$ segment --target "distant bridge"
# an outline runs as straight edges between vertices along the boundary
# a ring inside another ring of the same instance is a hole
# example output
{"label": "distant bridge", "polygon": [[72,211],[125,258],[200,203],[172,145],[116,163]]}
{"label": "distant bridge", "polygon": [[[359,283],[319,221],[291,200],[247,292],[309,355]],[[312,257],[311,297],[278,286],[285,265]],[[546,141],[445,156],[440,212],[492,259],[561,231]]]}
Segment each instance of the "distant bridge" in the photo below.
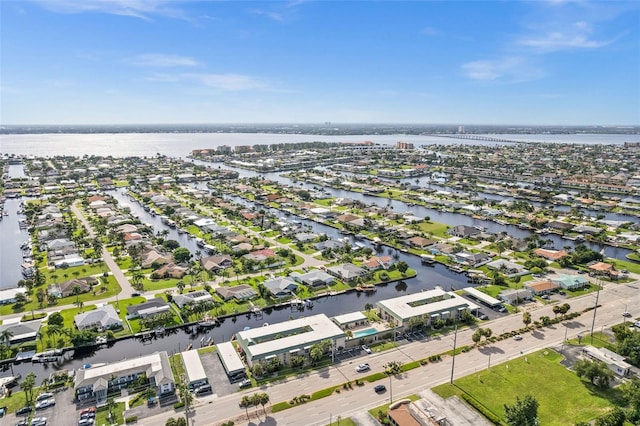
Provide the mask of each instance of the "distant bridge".
{"label": "distant bridge", "polygon": [[488,136],[484,135],[466,134],[437,134],[428,134],[428,136],[431,136],[447,138],[467,140],[485,141],[494,142],[504,143],[523,144],[535,144],[542,143],[544,142],[533,141],[529,141],[515,140],[497,137]]}

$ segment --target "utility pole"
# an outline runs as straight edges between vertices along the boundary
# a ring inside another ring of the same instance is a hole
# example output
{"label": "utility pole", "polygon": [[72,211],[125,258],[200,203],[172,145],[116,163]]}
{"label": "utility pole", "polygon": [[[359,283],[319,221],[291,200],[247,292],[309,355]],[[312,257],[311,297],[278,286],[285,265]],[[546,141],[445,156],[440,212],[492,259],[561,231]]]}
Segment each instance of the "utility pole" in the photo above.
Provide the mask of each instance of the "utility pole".
{"label": "utility pole", "polygon": [[595,324],[597,307],[598,307],[599,294],[601,286],[601,282],[599,278],[598,278],[596,282],[598,287],[597,290],[594,309],[594,313],[592,323],[590,335],[591,344],[593,344],[593,336]]}
{"label": "utility pole", "polygon": [[453,356],[452,363],[450,380],[450,384],[453,384],[454,371],[455,361],[456,350],[457,334],[457,324],[455,327],[454,341],[453,350]]}

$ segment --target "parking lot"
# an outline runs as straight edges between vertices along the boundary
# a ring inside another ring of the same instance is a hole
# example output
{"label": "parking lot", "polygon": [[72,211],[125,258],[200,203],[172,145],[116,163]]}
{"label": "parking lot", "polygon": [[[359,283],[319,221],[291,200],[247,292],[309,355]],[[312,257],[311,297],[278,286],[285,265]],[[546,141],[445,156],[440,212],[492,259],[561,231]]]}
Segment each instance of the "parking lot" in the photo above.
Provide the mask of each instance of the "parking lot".
{"label": "parking lot", "polygon": [[[47,425],[75,426],[77,422],[76,407],[74,400],[74,394],[73,389],[69,388],[67,390],[56,392],[54,393],[55,405],[39,410],[33,412],[32,418],[39,417],[45,417],[47,420]],[[25,418],[24,416],[16,416],[14,424]]]}
{"label": "parking lot", "polygon": [[[206,374],[210,384],[211,384],[215,395],[220,396],[228,395],[238,391],[238,383],[230,383],[229,379],[223,366],[216,352],[208,352],[200,355],[201,360]],[[197,398],[202,399],[212,396],[209,394]]]}

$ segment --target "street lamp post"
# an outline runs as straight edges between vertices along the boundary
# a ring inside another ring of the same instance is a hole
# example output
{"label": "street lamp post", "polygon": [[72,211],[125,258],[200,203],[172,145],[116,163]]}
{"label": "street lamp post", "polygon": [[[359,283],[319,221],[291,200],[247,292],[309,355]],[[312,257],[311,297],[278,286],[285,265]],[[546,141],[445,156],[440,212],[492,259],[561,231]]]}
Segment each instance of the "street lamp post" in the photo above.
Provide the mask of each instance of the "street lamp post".
{"label": "street lamp post", "polygon": [[598,303],[601,285],[599,277],[596,282],[597,286],[597,290],[594,309],[594,313],[592,323],[590,335],[591,335],[591,344],[593,344],[593,335],[596,317],[596,314]]}
{"label": "street lamp post", "polygon": [[454,371],[455,361],[456,350],[457,334],[457,324],[455,327],[454,339],[453,350],[452,366],[451,369],[450,384],[453,384]]}

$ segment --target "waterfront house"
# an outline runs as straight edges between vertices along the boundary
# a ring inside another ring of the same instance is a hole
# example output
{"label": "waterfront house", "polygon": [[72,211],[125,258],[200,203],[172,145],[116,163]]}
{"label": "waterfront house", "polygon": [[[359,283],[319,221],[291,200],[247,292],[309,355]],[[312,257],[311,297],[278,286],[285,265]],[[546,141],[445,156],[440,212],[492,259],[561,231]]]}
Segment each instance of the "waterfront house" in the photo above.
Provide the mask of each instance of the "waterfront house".
{"label": "waterfront house", "polygon": [[108,305],[101,306],[96,309],[75,315],[74,320],[75,325],[79,330],[100,329],[115,329],[123,327],[123,322],[119,317],[113,306],[106,304]]}
{"label": "waterfront house", "polygon": [[419,249],[423,249],[435,243],[435,240],[429,239],[420,236],[416,236],[408,239],[404,241],[405,244],[411,247]]}
{"label": "waterfront house", "polygon": [[380,257],[374,256],[361,263],[363,268],[369,271],[374,271],[382,269],[386,270],[390,268],[393,264],[393,259],[389,256],[384,256]]}
{"label": "waterfront house", "polygon": [[225,301],[228,301],[235,298],[236,300],[241,301],[249,300],[257,296],[258,294],[254,288],[250,286],[245,284],[234,286],[229,287],[223,286],[216,288],[216,291],[221,298]]}
{"label": "waterfront house", "polygon": [[20,287],[17,288],[12,288],[8,289],[0,290],[0,305],[7,304],[15,303],[17,294],[25,294],[26,296],[27,289]]}
{"label": "waterfront house", "polygon": [[291,296],[298,289],[298,284],[292,279],[288,277],[277,277],[269,280],[266,280],[263,284],[271,293],[275,298],[279,298]]}
{"label": "waterfront house", "polygon": [[175,383],[168,356],[166,351],[163,351],[131,359],[94,366],[88,365],[76,371],[74,386],[76,398],[80,403],[100,405],[106,404],[107,395],[118,391],[126,387],[140,377],[145,377],[150,389],[152,389],[159,398],[174,395]]}
{"label": "waterfront house", "polygon": [[482,232],[474,227],[463,225],[459,225],[449,228],[448,233],[453,236],[463,238],[468,238],[473,237],[480,234]]}
{"label": "waterfront house", "polygon": [[289,276],[297,282],[301,283],[308,286],[314,287],[323,286],[323,285],[328,286],[332,285],[335,281],[334,277],[324,271],[320,270],[312,270],[306,273],[302,274],[296,272],[292,272]]}
{"label": "waterfront house", "polygon": [[492,258],[491,256],[485,253],[473,253],[465,251],[461,251],[453,255],[454,260],[458,263],[475,267],[480,266],[490,261]]}
{"label": "waterfront house", "polygon": [[350,263],[346,263],[338,265],[332,266],[326,269],[327,273],[345,282],[349,283],[353,282],[358,278],[363,276],[367,274],[366,270]]}
{"label": "waterfront house", "polygon": [[139,318],[144,318],[156,315],[163,312],[171,312],[171,308],[163,299],[159,298],[153,298],[145,302],[135,305],[131,305],[126,307],[128,319]]}
{"label": "waterfront house", "polygon": [[204,290],[200,290],[196,291],[182,294],[178,294],[173,296],[173,301],[179,308],[183,308],[186,304],[191,304],[212,303],[213,299],[210,293]]}
{"label": "waterfront house", "polygon": [[499,259],[488,263],[486,265],[489,269],[496,270],[503,273],[509,277],[513,277],[521,275],[526,275],[530,271],[523,266],[519,264],[502,259]]}
{"label": "waterfront house", "polygon": [[35,320],[33,321],[14,323],[9,323],[0,325],[0,335],[6,331],[10,332],[9,344],[13,344],[36,340],[39,331],[41,327],[42,320]]}
{"label": "waterfront house", "polygon": [[144,268],[148,268],[152,266],[152,264],[163,265],[169,263],[173,261],[173,256],[170,254],[162,253],[153,247],[149,246],[145,246],[143,250],[141,266]]}
{"label": "waterfront house", "polygon": [[324,314],[319,314],[311,316],[278,323],[243,331],[236,333],[236,339],[249,367],[257,363],[265,363],[274,358],[278,358],[287,366],[292,356],[296,355],[308,358],[312,346],[327,340],[331,342],[331,348],[345,347],[346,333]]}

